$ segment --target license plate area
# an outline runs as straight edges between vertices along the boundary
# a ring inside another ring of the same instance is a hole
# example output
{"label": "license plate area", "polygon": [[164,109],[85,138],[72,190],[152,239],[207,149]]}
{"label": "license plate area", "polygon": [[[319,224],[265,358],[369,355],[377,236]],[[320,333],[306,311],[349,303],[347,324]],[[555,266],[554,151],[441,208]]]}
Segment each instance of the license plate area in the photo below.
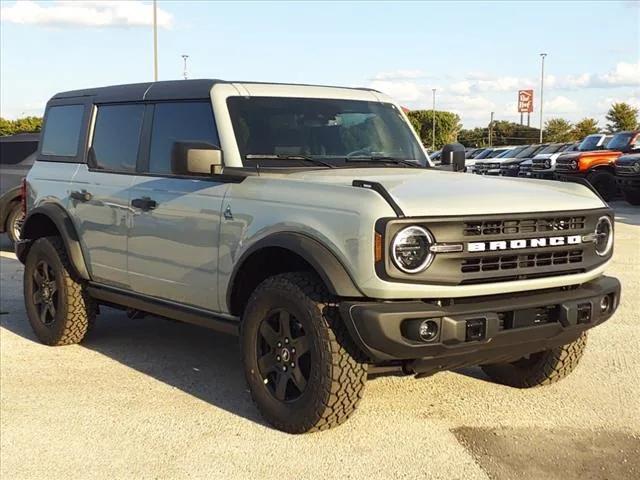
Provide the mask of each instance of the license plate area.
{"label": "license plate area", "polygon": [[559,305],[553,305],[551,306],[539,307],[508,312],[505,312],[503,321],[504,329],[506,330],[530,327],[535,326],[558,322],[559,316]]}

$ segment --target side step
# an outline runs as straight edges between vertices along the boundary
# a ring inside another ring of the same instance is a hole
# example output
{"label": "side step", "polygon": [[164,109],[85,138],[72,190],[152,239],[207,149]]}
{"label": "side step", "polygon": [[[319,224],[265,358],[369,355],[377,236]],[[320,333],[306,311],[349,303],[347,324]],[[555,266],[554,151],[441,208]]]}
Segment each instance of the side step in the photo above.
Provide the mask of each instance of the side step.
{"label": "side step", "polygon": [[100,303],[131,309],[175,320],[200,326],[235,336],[239,336],[239,318],[232,316],[197,308],[178,304],[173,302],[143,295],[100,284],[90,283],[88,287],[88,293]]}

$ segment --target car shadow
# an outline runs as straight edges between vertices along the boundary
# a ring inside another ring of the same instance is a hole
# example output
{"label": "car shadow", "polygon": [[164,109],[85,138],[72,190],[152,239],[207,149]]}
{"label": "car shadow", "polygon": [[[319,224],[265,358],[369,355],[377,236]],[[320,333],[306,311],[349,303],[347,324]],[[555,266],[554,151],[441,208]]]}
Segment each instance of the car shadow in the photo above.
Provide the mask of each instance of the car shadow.
{"label": "car shadow", "polygon": [[[266,426],[252,402],[242,371],[240,349],[236,338],[185,323],[149,316],[139,319],[129,319],[123,311],[103,307],[94,327],[80,346],[101,354],[121,364],[184,392],[212,405],[261,425]],[[2,327],[33,342],[38,342],[28,323],[22,306],[22,314],[1,315]]]}
{"label": "car shadow", "polygon": [[616,223],[622,223],[635,226],[640,226],[640,207],[632,205],[626,202],[622,201],[609,202],[609,205],[615,210],[615,219]]}

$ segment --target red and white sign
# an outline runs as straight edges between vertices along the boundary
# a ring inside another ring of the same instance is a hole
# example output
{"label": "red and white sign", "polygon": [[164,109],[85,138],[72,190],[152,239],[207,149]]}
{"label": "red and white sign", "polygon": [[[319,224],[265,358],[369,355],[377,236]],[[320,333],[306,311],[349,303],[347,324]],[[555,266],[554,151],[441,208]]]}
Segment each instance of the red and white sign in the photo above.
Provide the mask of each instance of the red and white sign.
{"label": "red and white sign", "polygon": [[529,113],[533,112],[533,90],[519,90],[518,95],[518,113]]}

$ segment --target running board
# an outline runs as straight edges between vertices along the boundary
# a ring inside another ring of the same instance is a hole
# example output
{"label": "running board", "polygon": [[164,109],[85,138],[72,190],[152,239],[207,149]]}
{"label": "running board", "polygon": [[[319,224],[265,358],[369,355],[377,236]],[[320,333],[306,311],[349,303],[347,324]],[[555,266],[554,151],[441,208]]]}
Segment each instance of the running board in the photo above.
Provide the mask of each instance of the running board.
{"label": "running board", "polygon": [[204,327],[210,329],[235,336],[239,335],[239,318],[198,308],[178,304],[173,302],[91,282],[87,287],[88,293],[99,302],[132,309],[167,318]]}

